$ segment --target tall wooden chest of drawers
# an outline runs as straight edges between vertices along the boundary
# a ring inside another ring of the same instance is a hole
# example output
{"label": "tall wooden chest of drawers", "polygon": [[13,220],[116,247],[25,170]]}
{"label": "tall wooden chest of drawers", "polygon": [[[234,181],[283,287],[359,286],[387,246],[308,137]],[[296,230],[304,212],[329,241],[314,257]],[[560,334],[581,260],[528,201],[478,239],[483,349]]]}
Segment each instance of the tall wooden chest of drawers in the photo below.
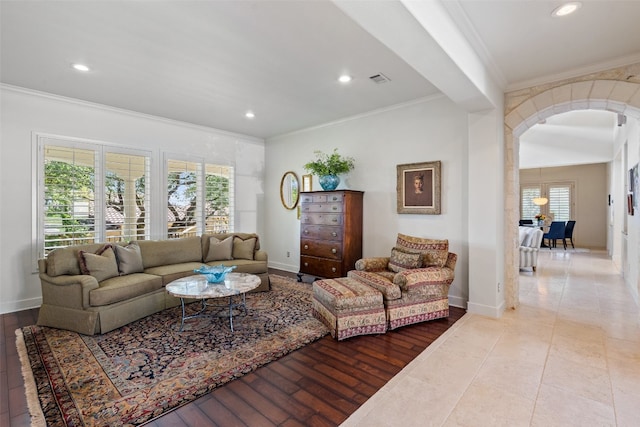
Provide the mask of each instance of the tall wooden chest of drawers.
{"label": "tall wooden chest of drawers", "polygon": [[355,262],[362,257],[363,203],[363,192],[348,190],[301,192],[300,265],[299,280],[305,274],[325,278],[345,277],[348,271],[355,269]]}

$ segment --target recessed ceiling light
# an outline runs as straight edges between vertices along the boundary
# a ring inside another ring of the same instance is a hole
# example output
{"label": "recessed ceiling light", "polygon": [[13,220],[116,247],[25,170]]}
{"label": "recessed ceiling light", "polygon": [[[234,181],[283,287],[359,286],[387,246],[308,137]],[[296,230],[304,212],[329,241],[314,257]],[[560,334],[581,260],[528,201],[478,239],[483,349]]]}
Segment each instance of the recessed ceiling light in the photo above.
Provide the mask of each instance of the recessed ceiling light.
{"label": "recessed ceiling light", "polygon": [[561,17],[566,16],[578,10],[582,6],[582,2],[568,2],[556,8],[552,13],[552,17]]}
{"label": "recessed ceiling light", "polygon": [[73,63],[72,66],[75,70],[79,71],[86,72],[90,71],[90,68],[87,66],[83,64],[77,63]]}
{"label": "recessed ceiling light", "polygon": [[255,118],[255,114],[251,111],[247,111],[245,114],[245,117],[249,119],[251,119]]}
{"label": "recessed ceiling light", "polygon": [[352,79],[352,77],[348,75],[344,74],[346,75],[341,75],[338,80],[339,82],[344,83],[349,83]]}

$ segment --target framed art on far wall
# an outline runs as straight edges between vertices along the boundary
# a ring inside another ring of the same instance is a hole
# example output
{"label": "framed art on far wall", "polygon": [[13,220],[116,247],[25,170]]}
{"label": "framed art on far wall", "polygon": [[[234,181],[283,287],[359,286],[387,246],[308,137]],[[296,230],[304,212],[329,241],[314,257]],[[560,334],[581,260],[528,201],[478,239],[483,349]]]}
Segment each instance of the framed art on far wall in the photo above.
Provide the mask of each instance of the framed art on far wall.
{"label": "framed art on far wall", "polygon": [[436,215],[441,213],[441,161],[416,163],[397,165],[397,212],[401,214],[427,214]]}
{"label": "framed art on far wall", "polygon": [[308,192],[312,191],[312,177],[311,173],[306,175],[302,175],[302,191],[304,192]]}

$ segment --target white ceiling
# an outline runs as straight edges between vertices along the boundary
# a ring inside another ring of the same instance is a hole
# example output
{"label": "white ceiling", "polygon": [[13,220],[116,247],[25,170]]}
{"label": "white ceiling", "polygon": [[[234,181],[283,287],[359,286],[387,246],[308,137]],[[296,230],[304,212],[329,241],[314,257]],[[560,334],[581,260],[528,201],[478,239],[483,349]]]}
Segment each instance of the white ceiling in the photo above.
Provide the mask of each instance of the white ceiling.
{"label": "white ceiling", "polygon": [[[262,138],[266,138],[441,93],[426,78],[352,20],[332,1],[184,1],[1,1],[1,82],[13,85]],[[561,19],[549,16],[559,1],[528,0],[516,1],[447,0],[442,3],[501,88],[511,89],[640,61],[640,1],[585,1],[577,14]],[[69,68],[72,62],[86,63],[92,70],[83,75]],[[355,77],[350,85],[340,85],[335,79],[345,71]],[[377,86],[368,77],[383,72],[391,81]],[[243,116],[248,109],[257,115],[252,121]]]}

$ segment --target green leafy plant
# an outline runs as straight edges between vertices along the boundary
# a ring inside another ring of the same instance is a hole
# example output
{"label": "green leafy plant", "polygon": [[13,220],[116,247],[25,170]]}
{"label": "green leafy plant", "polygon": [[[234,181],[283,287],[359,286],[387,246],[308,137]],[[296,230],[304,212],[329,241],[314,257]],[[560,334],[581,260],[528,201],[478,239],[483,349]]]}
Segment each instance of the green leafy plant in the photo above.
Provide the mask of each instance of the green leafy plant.
{"label": "green leafy plant", "polygon": [[346,173],[350,171],[354,168],[355,162],[353,158],[351,157],[342,156],[338,153],[336,148],[331,154],[327,154],[320,151],[315,151],[316,159],[317,160],[309,162],[304,165],[304,169],[319,176],[330,175],[336,175]]}

